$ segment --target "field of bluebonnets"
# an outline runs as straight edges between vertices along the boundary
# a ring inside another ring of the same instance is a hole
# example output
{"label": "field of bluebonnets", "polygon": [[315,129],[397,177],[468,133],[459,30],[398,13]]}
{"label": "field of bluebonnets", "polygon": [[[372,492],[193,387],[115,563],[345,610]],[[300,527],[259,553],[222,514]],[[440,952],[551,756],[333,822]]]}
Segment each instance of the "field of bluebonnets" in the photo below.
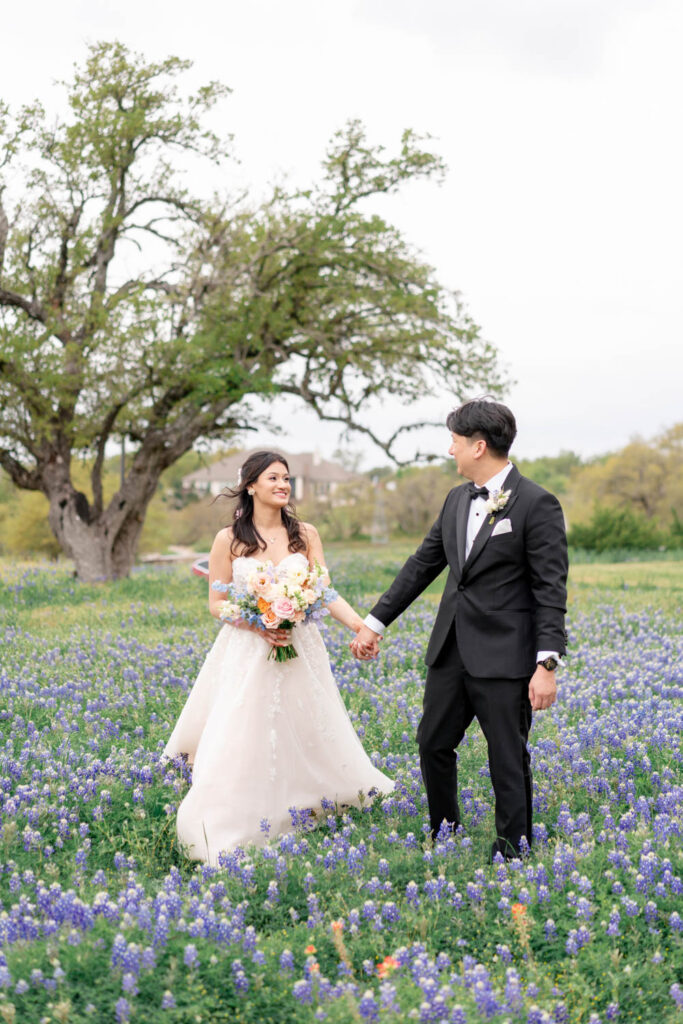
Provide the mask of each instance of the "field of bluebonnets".
{"label": "field of bluebonnets", "polygon": [[[174,811],[188,785],[186,768],[160,763],[160,752],[218,626],[205,613],[206,585],[183,569],[138,571],[130,580],[102,586],[79,585],[64,569],[3,567],[0,599],[2,722],[0,754],[0,1020],[6,1022],[213,1022],[376,1021],[465,1022],[671,1022],[683,1019],[683,806],[680,572],[668,579],[666,564],[638,589],[615,575],[607,588],[592,566],[572,586],[570,653],[557,706],[536,718],[532,733],[536,818],[533,851],[524,861],[486,864],[492,831],[492,797],[482,738],[474,726],[461,755],[463,831],[432,846],[425,838],[426,810],[414,740],[424,672],[422,654],[434,607],[426,596],[392,629],[378,663],[356,665],[335,625],[325,630],[340,689],[364,743],[378,765],[399,782],[395,795],[347,814],[330,813],[315,829],[300,815],[296,831],[259,851],[237,851],[217,870],[185,862],[175,843]],[[337,588],[362,608],[390,579],[396,561],[381,553],[331,559]]]}

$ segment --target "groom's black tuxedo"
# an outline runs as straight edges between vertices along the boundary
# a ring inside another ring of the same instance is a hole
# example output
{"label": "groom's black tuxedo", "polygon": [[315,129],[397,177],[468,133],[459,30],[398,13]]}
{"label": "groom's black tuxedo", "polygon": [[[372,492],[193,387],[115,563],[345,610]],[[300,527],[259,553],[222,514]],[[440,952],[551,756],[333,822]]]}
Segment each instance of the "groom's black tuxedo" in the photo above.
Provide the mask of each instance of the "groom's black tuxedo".
{"label": "groom's black tuxedo", "polygon": [[[450,570],[426,654],[426,665],[433,665],[455,625],[459,650],[466,669],[476,677],[514,678],[533,674],[538,650],[565,652],[564,618],[566,607],[567,547],[563,514],[557,498],[524,477],[513,465],[502,486],[511,492],[507,505],[492,518],[488,515],[477,535],[469,556],[465,560],[465,541],[470,502],[467,484],[449,492],[440,514],[421,546],[406,562],[401,571],[370,613],[381,622],[389,626],[448,564]],[[497,523],[507,519],[512,529],[494,534]]]}
{"label": "groom's black tuxedo", "polygon": [[493,515],[487,514],[467,558],[465,554],[467,526],[471,503],[468,484],[451,490],[433,527],[370,613],[387,626],[449,565],[450,570],[426,653],[427,675],[423,718],[417,733],[433,831],[437,831],[443,818],[458,823],[456,759],[454,751],[475,714],[488,740],[490,770],[496,794],[496,821],[500,848],[517,847],[522,834],[531,842],[531,778],[526,742],[531,715],[527,691],[539,651],[565,652],[564,616],[566,609],[567,548],[563,513],[556,498],[511,467],[502,487],[511,492],[505,507]]}

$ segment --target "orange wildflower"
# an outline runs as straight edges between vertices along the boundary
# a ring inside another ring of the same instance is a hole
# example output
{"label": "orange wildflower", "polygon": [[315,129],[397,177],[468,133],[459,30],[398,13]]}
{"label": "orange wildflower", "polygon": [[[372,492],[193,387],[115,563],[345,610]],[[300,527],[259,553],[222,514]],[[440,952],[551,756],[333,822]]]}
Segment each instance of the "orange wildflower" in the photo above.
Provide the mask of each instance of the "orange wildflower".
{"label": "orange wildflower", "polygon": [[382,979],[393,970],[400,966],[399,962],[394,958],[388,954],[384,959],[377,967],[377,974]]}
{"label": "orange wildflower", "polygon": [[331,922],[331,927],[333,931],[337,933],[343,931],[344,923],[342,919],[338,919]]}
{"label": "orange wildflower", "polygon": [[521,903],[516,903],[511,906],[511,913],[514,920],[522,920],[525,918],[527,910],[526,905]]}
{"label": "orange wildflower", "polygon": [[317,951],[315,946],[311,944],[310,943],[307,947],[306,945],[304,952],[309,955],[315,954]]}

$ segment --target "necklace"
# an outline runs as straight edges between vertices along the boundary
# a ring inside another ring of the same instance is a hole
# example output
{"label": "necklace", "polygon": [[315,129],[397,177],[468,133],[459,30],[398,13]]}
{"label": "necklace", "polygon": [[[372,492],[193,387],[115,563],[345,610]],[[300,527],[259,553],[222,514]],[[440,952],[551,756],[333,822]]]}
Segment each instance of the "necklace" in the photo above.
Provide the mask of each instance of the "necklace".
{"label": "necklace", "polygon": [[261,536],[264,536],[267,541],[271,544],[275,543],[276,539],[277,541],[277,536],[275,537],[271,537],[266,535],[264,530],[259,529],[258,526],[256,527]]}

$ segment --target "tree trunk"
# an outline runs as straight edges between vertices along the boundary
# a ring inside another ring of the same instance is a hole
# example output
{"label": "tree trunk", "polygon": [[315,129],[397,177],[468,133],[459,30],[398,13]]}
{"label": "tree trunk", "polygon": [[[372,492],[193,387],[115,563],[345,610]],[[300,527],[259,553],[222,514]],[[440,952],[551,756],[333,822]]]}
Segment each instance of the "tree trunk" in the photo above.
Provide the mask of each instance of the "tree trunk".
{"label": "tree trunk", "polygon": [[86,583],[128,577],[133,566],[148,504],[156,489],[159,474],[147,473],[143,480],[139,473],[134,480],[128,479],[125,486],[115,494],[106,510],[96,516],[85,495],[75,490],[67,472],[52,477],[48,485],[48,497],[50,502],[49,519],[50,525],[63,551],[74,561],[77,577]]}
{"label": "tree trunk", "polygon": [[144,507],[126,518],[118,531],[109,530],[105,515],[92,522],[85,521],[78,512],[79,500],[52,499],[50,505],[49,519],[52,529],[64,552],[73,560],[78,578],[85,582],[93,582],[128,577],[134,563],[140,534],[144,523]]}

